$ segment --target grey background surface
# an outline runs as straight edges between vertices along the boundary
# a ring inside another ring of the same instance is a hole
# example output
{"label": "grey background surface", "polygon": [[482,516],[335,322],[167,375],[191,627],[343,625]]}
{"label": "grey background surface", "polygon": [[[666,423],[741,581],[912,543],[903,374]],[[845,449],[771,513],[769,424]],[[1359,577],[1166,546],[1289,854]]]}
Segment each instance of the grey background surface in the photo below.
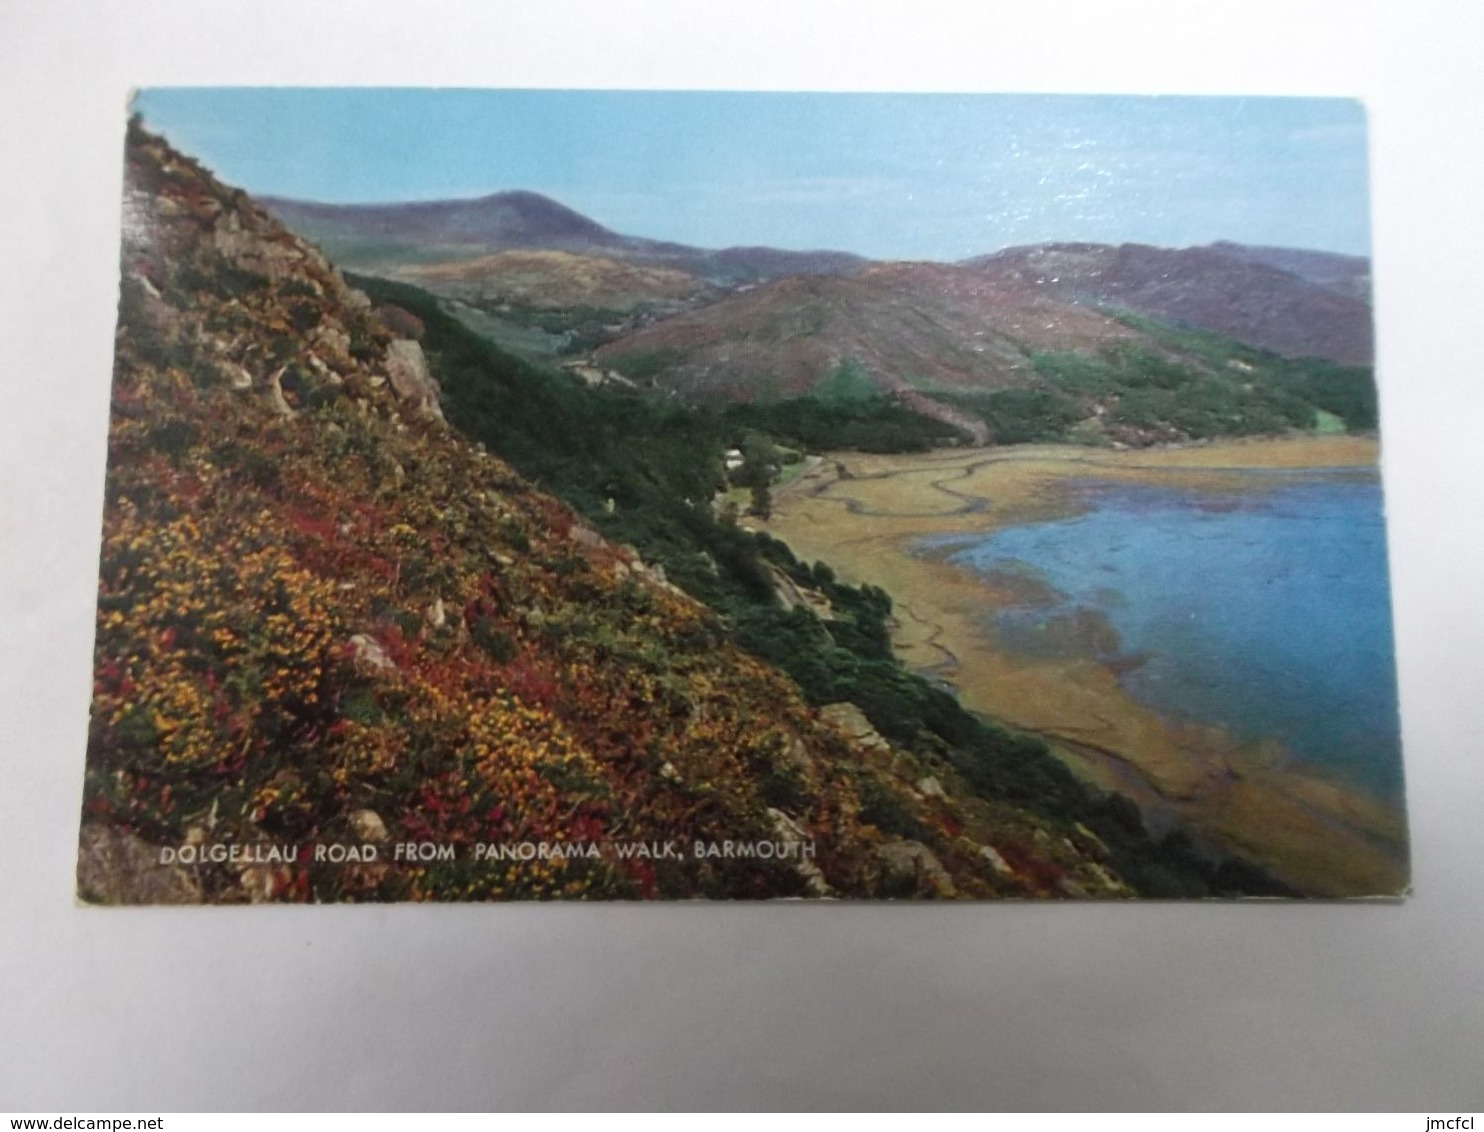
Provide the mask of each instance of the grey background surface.
{"label": "grey background surface", "polygon": [[[1481,880],[1481,523],[1477,483],[1484,466],[1480,339],[1484,74],[1475,58],[1484,19],[1467,2],[1053,2],[1038,4],[598,4],[81,3],[0,3],[0,249],[0,722],[0,1111],[578,1106],[1484,1109],[1484,887]],[[1361,95],[1370,108],[1385,463],[1417,895],[1403,906],[556,907],[552,906],[95,910],[72,906],[72,871],[85,730],[115,290],[123,104],[131,85],[242,83],[1232,92]]]}

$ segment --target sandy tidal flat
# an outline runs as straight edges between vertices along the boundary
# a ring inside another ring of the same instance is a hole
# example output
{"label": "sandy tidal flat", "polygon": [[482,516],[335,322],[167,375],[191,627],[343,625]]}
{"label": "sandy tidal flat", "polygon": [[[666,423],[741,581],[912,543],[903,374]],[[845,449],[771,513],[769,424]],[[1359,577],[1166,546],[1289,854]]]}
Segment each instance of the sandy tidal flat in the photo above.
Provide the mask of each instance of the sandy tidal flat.
{"label": "sandy tidal flat", "polygon": [[1213,848],[1241,853],[1304,891],[1331,896],[1397,894],[1407,887],[1404,817],[1398,809],[1318,770],[1297,767],[1272,740],[1244,743],[1216,728],[1172,721],[1133,699],[1120,683],[1117,666],[1085,654],[1031,660],[1002,651],[985,625],[989,613],[1026,595],[1015,591],[1035,581],[986,578],[919,547],[930,536],[980,536],[1003,526],[1068,518],[1082,506],[1071,487],[1092,480],[1188,488],[1218,497],[1270,490],[1271,481],[1251,474],[1255,469],[1375,469],[1378,447],[1373,439],[1341,436],[1243,441],[1127,452],[1056,446],[941,451],[916,455],[834,454],[776,495],[769,531],[785,540],[802,560],[825,559],[845,581],[883,586],[894,598],[897,648],[905,664],[953,683],[966,706],[1043,736],[1083,776],[1136,798],[1153,826],[1182,822]]}

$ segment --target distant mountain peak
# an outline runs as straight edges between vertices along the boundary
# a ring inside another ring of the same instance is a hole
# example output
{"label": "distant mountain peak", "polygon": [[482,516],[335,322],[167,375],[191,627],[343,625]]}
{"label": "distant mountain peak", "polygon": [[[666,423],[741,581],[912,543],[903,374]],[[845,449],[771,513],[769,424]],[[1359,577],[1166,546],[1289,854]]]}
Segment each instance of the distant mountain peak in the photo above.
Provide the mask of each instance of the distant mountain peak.
{"label": "distant mountain peak", "polygon": [[605,256],[641,266],[683,271],[709,283],[751,283],[797,274],[846,275],[869,261],[850,253],[826,250],[799,251],[767,247],[732,247],[716,250],[621,234],[552,198],[531,190],[507,190],[475,198],[380,204],[332,204],[277,197],[258,198],[288,227],[322,246],[344,267],[376,274],[391,266],[462,259],[512,250],[562,251],[585,256]]}
{"label": "distant mountain peak", "polygon": [[285,223],[314,239],[326,242],[351,239],[392,241],[416,245],[467,246],[492,251],[515,247],[615,246],[624,244],[625,238],[552,198],[527,190],[512,190],[474,198],[371,204],[331,204],[270,197],[262,199],[265,206]]}

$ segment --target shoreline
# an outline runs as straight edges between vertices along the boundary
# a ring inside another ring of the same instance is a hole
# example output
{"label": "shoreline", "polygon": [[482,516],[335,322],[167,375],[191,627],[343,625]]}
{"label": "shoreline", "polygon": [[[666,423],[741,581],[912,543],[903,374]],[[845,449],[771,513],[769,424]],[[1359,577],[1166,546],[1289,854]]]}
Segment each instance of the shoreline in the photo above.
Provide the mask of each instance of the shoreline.
{"label": "shoreline", "polygon": [[966,707],[1044,737],[1069,766],[1094,784],[1132,796],[1155,826],[1180,824],[1213,848],[1250,858],[1302,890],[1321,896],[1398,895],[1407,884],[1405,819],[1400,812],[1319,771],[1283,765],[1284,751],[1273,742],[1242,743],[1217,728],[1171,721],[1131,698],[1111,666],[1085,657],[1033,664],[1000,651],[981,626],[985,608],[1013,598],[1006,585],[912,548],[924,536],[976,536],[1006,526],[1069,517],[1082,509],[1067,490],[1073,481],[1095,479],[1188,486],[1219,494],[1264,491],[1251,470],[1376,469],[1378,445],[1371,437],[1329,436],[1228,441],[1157,449],[1117,451],[1045,445],[984,449],[950,449],[907,455],[832,454],[774,497],[773,517],[764,527],[805,560],[824,559],[848,582],[879,585],[894,598],[896,651],[908,669],[952,684]]}

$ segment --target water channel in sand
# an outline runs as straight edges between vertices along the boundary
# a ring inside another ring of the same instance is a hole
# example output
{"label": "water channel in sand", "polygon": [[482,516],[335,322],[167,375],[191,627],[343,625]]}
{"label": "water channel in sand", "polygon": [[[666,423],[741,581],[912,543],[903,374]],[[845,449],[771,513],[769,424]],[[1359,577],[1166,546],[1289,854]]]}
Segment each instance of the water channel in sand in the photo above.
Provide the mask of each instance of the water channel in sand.
{"label": "water channel in sand", "polygon": [[1249,856],[1305,890],[1328,895],[1386,895],[1406,887],[1405,837],[1375,441],[1352,436],[1235,442],[1136,453],[1050,447],[947,451],[914,456],[833,455],[779,495],[769,527],[803,558],[828,560],[846,580],[880,585],[894,596],[899,654],[909,666],[953,683],[967,706],[1046,736],[1063,758],[1092,780],[1136,797],[1153,825],[1184,823],[1215,847]]}

